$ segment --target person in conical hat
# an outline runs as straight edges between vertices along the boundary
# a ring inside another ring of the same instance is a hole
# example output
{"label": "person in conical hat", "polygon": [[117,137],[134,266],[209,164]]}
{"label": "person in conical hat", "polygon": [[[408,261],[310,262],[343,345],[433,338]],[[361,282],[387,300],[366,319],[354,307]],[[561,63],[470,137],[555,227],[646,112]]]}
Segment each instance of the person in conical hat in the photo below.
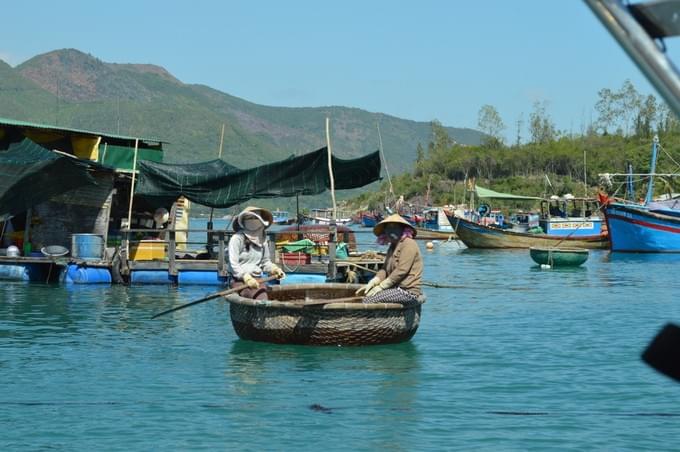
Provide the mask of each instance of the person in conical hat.
{"label": "person in conical hat", "polygon": [[242,297],[257,299],[267,299],[266,286],[255,279],[261,277],[264,272],[281,279],[285,278],[285,274],[271,259],[268,239],[265,230],[272,224],[273,216],[269,210],[251,206],[246,208],[233,220],[232,227],[235,233],[230,239],[228,245],[228,253],[229,271],[231,275],[231,288],[238,287],[244,288],[239,293]]}
{"label": "person in conical hat", "polygon": [[400,215],[394,214],[385,218],[374,227],[373,231],[379,244],[385,244],[389,245],[383,266],[371,280],[364,286],[357,290],[356,295],[365,295],[364,303],[406,302],[418,299],[422,294],[421,288],[423,268],[423,260],[418,246],[414,239],[417,233],[416,229]]}

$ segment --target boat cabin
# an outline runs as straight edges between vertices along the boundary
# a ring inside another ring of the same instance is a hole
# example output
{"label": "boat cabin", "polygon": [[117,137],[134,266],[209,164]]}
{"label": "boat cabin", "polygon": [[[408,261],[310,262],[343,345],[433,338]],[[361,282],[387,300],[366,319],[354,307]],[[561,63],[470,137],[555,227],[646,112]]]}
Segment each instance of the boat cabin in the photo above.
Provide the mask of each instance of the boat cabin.
{"label": "boat cabin", "polygon": [[569,193],[561,197],[554,195],[549,198],[541,201],[541,217],[539,223],[545,233],[553,235],[570,235],[575,236],[598,235],[603,232],[602,226],[603,220],[600,214],[599,205],[597,199],[589,198],[575,197]]}

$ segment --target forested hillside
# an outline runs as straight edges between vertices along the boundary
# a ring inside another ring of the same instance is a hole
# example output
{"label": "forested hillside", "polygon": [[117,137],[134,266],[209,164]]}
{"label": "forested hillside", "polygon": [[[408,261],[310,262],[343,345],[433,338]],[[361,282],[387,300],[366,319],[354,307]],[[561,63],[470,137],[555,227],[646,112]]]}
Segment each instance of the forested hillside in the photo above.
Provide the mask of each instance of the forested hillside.
{"label": "forested hillside", "polygon": [[[417,149],[417,161],[412,171],[393,178],[394,194],[390,195],[388,181],[383,183],[379,192],[364,194],[353,201],[356,207],[379,208],[401,194],[412,203],[437,205],[461,203],[465,189],[475,183],[498,191],[535,196],[571,194],[594,196],[602,181],[599,175],[605,173],[625,173],[629,162],[637,174],[649,171],[653,135],[658,135],[661,145],[657,173],[680,173],[680,123],[673,113],[653,96],[641,96],[628,80],[619,90],[601,89],[594,105],[598,118],[580,134],[570,134],[557,130],[543,104],[536,104],[529,120],[529,139],[524,143],[505,144],[501,133],[505,127],[500,117],[492,106],[483,106],[479,113],[479,129],[487,133],[487,138],[480,146],[463,146],[454,142],[443,127],[436,123],[432,125],[432,140]],[[656,181],[656,193],[680,191],[677,180],[667,176]],[[638,178],[636,186],[640,192],[645,188],[646,180]],[[620,193],[622,188],[616,182],[609,190]]]}

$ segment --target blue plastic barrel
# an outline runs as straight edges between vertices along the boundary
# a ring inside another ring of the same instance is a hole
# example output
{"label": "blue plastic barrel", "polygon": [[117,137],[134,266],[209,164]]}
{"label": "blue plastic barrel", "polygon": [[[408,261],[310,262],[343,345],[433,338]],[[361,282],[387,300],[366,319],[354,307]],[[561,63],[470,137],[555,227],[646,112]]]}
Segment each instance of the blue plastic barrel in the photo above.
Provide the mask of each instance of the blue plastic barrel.
{"label": "blue plastic barrel", "polygon": [[0,267],[0,280],[23,281],[27,281],[31,279],[28,272],[27,266],[21,265],[1,264]]}
{"label": "blue plastic barrel", "polygon": [[104,268],[86,267],[75,264],[70,264],[64,269],[63,280],[65,284],[90,284],[105,283],[110,284],[112,281],[111,275],[108,269]]}
{"label": "blue plastic barrel", "polygon": [[72,245],[71,254],[74,258],[98,260],[102,259],[104,251],[104,247],[103,236],[96,234],[72,234]]}
{"label": "blue plastic barrel", "polygon": [[180,270],[177,279],[178,285],[217,285],[222,286],[227,284],[227,278],[218,276],[217,271],[192,271]]}
{"label": "blue plastic barrel", "polygon": [[130,272],[130,284],[174,284],[176,281],[176,277],[169,275],[168,270],[134,270]]}

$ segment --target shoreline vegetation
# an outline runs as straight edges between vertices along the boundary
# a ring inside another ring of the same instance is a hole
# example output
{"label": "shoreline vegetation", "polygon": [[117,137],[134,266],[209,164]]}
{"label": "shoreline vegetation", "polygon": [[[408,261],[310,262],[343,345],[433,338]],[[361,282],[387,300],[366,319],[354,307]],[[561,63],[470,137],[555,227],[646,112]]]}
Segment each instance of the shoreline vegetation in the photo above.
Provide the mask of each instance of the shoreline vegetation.
{"label": "shoreline vegetation", "polygon": [[[653,95],[641,96],[627,79],[619,91],[604,89],[599,91],[595,109],[598,118],[582,128],[579,134],[556,130],[545,103],[535,103],[528,124],[529,137],[524,143],[520,135],[522,119],[517,122],[517,136],[515,144],[507,145],[502,135],[506,125],[493,106],[485,105],[479,111],[479,129],[486,133],[485,141],[479,146],[468,146],[455,143],[440,123],[432,121],[432,138],[425,148],[419,144],[416,150],[416,160],[412,170],[392,177],[393,193],[389,192],[389,183],[384,180],[378,189],[364,193],[350,200],[348,204],[357,209],[382,209],[402,195],[408,204],[419,206],[457,204],[465,202],[466,190],[476,183],[497,191],[530,196],[573,195],[595,197],[600,186],[599,173],[625,173],[629,162],[635,173],[646,173],[650,165],[650,148],[653,136],[658,134],[662,148],[657,173],[678,172],[680,157],[680,121],[665,104],[659,103]],[[678,182],[670,178],[657,178],[656,194],[679,192]],[[636,193],[641,194],[646,187],[646,180],[638,178],[635,182]],[[624,189],[615,184],[610,190],[621,197]],[[518,203],[505,201],[500,204],[504,207],[518,207]]]}

